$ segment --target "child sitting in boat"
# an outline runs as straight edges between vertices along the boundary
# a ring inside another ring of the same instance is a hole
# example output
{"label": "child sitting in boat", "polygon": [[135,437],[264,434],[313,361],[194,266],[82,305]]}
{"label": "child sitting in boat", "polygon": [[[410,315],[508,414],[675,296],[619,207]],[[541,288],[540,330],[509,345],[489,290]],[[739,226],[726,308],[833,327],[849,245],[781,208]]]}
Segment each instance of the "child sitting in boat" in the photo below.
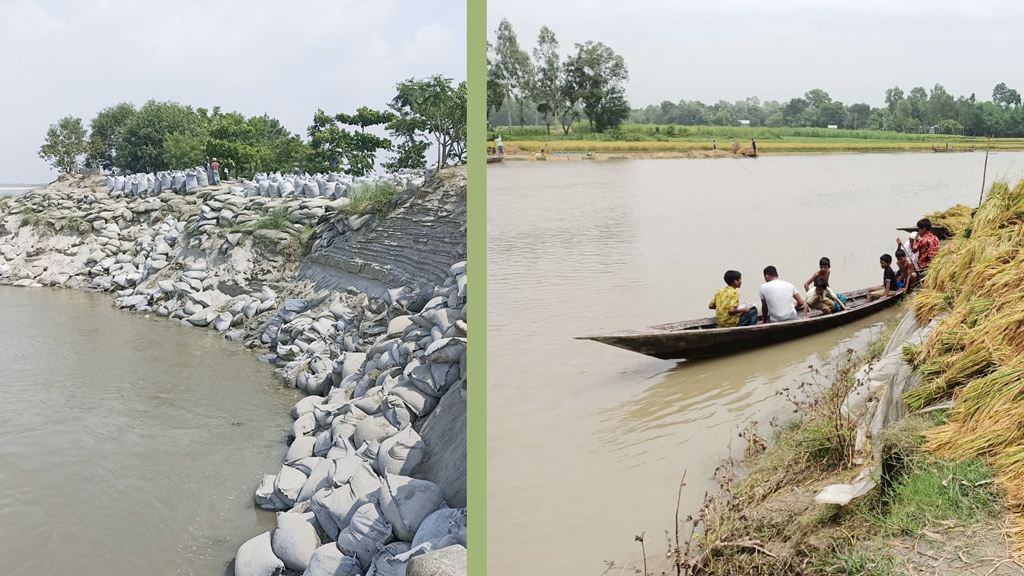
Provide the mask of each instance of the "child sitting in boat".
{"label": "child sitting in boat", "polygon": [[895,253],[898,265],[897,282],[897,289],[903,289],[908,290],[912,289],[919,279],[917,268],[908,255],[903,249],[898,249]]}
{"label": "child sitting in boat", "polygon": [[819,261],[819,270],[815,272],[809,280],[805,282],[804,287],[805,292],[808,292],[812,284],[819,278],[824,278],[827,284],[830,279],[830,259],[826,257],[822,257]]}
{"label": "child sitting in boat", "polygon": [[897,273],[891,268],[892,260],[892,256],[888,254],[883,254],[880,258],[880,265],[883,270],[883,286],[872,288],[869,292],[867,298],[869,302],[876,299],[889,297],[890,293],[900,290],[903,286],[899,283]]}
{"label": "child sitting in boat", "polygon": [[808,317],[810,307],[819,310],[823,313],[827,314],[848,309],[842,299],[829,288],[827,280],[823,277],[815,278],[813,288],[808,291],[806,300],[807,304],[804,308],[804,318]]}
{"label": "child sitting in boat", "polygon": [[730,327],[756,325],[759,312],[755,306],[740,306],[738,289],[742,284],[742,277],[740,272],[733,270],[728,270],[724,275],[725,286],[717,291],[709,305],[709,309],[714,309],[716,313],[716,321],[719,327]]}

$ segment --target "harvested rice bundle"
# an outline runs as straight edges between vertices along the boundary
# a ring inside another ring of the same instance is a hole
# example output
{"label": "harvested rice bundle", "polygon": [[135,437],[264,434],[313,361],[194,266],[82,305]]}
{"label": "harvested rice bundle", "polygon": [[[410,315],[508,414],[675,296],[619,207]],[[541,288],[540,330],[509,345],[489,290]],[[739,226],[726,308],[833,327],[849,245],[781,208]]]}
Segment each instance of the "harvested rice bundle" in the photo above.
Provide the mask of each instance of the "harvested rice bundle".
{"label": "harvested rice bundle", "polygon": [[972,209],[964,205],[957,205],[947,210],[931,214],[926,216],[932,222],[933,226],[940,226],[949,231],[951,236],[956,236],[969,227],[972,219]]}

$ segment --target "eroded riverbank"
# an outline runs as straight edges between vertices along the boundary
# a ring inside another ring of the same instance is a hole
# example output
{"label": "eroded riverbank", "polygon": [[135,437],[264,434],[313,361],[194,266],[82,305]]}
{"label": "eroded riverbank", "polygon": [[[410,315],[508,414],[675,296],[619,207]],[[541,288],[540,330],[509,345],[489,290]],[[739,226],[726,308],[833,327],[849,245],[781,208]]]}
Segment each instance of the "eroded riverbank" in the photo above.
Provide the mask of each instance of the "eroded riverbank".
{"label": "eroded riverbank", "polygon": [[[465,339],[467,335],[465,249],[465,172],[458,169],[442,172],[420,187],[415,174],[390,180],[399,189],[393,198],[354,208],[355,196],[347,197],[342,186],[332,184],[327,198],[318,179],[301,194],[267,195],[258,187],[219,187],[157,192],[140,177],[132,191],[100,188],[102,181],[66,177],[47,188],[3,201],[0,279],[19,286],[57,286],[116,292],[117,307],[211,331],[260,349],[282,381],[312,394],[293,409],[292,443],[284,467],[255,496],[261,507],[281,511],[276,528],[242,546],[234,570],[236,574],[256,574],[273,565],[301,572],[312,563],[319,570],[335,570],[347,562],[364,572],[373,563],[397,567],[439,557],[464,571],[465,553],[432,550],[465,545]],[[330,255],[334,257],[320,263],[316,274],[301,274],[302,256]],[[374,533],[346,534],[353,517],[363,518],[353,526],[378,525]],[[392,247],[360,260],[360,247],[376,243]],[[343,507],[341,491],[352,491],[355,473],[360,494]],[[420,535],[420,524],[436,510],[427,531]],[[387,546],[387,557],[379,556],[378,546]],[[435,242],[446,248],[426,253]]]}

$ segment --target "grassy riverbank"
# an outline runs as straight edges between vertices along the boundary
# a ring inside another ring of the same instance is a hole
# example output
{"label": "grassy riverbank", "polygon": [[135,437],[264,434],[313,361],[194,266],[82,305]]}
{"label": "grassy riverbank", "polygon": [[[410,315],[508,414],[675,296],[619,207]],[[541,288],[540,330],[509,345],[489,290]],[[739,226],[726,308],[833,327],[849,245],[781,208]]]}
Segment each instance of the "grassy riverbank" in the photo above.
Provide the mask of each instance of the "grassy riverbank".
{"label": "grassy riverbank", "polygon": [[[1024,430],[1024,305],[1016,294],[1024,273],[1024,184],[995,183],[979,211],[957,207],[934,217],[955,232],[955,237],[943,245],[922,290],[907,303],[921,326],[935,319],[934,328],[920,344],[903,346],[901,353],[920,378],[920,384],[902,395],[910,414],[867,442],[870,455],[856,452],[857,430],[843,402],[856,384],[855,371],[879,357],[893,325],[862,357],[845,356],[823,390],[794,399],[797,419],[774,427],[770,441],[758,436],[753,426],[742,434],[748,446],[743,459],[720,468],[723,491],[707,497],[701,512],[681,523],[679,529],[696,534],[674,554],[680,572],[739,575],[792,574],[970,574],[980,576],[1022,573],[1024,564]],[[875,488],[845,506],[816,504],[814,498],[826,485],[851,483],[871,457],[881,464]]]}
{"label": "grassy riverbank", "polygon": [[985,138],[862,130],[834,130],[819,128],[794,128],[627,125],[616,131],[601,134],[571,131],[567,134],[553,130],[549,135],[543,127],[527,127],[522,131],[517,127],[499,127],[491,131],[489,137],[501,133],[508,155],[526,154],[531,155],[544,149],[554,152],[592,152],[600,154],[642,154],[652,157],[660,155],[675,157],[695,152],[711,152],[712,140],[717,141],[719,151],[729,152],[732,138],[736,139],[741,149],[750,147],[751,139],[757,139],[759,153],[784,154],[849,153],[923,151],[932,152],[933,147],[984,150],[987,144],[994,150],[1024,150],[1024,139],[996,138],[987,143]]}

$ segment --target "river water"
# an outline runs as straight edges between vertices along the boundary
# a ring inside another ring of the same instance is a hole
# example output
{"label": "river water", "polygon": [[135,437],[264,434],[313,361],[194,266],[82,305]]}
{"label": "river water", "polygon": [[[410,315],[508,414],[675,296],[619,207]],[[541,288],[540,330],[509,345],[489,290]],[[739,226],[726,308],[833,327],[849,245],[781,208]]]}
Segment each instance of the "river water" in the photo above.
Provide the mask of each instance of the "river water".
{"label": "river water", "polygon": [[[975,154],[901,154],[764,157],[753,159],[509,162],[488,167],[488,482],[488,574],[600,574],[612,560],[618,567],[641,558],[634,536],[645,532],[648,555],[667,550],[663,533],[672,530],[678,484],[686,472],[680,515],[696,511],[720,461],[743,446],[735,434],[747,421],[786,417],[791,407],[776,392],[812,378],[809,367],[838,352],[837,346],[862,346],[891,312],[808,338],[736,356],[691,363],[659,360],[573,337],[711,315],[706,307],[728,268],[742,271],[741,301],[757,301],[763,266],[776,265],[782,278],[800,287],[826,255],[832,260],[831,285],[839,292],[881,283],[880,254],[893,252],[898,227],[914,225],[921,216],[959,203],[977,205],[985,155]],[[1024,153],[998,153],[989,157],[988,178],[1018,179],[1024,168]]]}
{"label": "river water", "polygon": [[269,368],[237,343],[223,341],[210,331],[190,329],[113,310],[110,296],[54,290],[0,287],[0,358],[4,359],[0,382],[0,554],[7,575],[222,574],[242,542],[274,526],[274,515],[254,508],[252,495],[263,473],[273,473],[280,465],[291,420],[288,410],[300,396],[276,383]]}

